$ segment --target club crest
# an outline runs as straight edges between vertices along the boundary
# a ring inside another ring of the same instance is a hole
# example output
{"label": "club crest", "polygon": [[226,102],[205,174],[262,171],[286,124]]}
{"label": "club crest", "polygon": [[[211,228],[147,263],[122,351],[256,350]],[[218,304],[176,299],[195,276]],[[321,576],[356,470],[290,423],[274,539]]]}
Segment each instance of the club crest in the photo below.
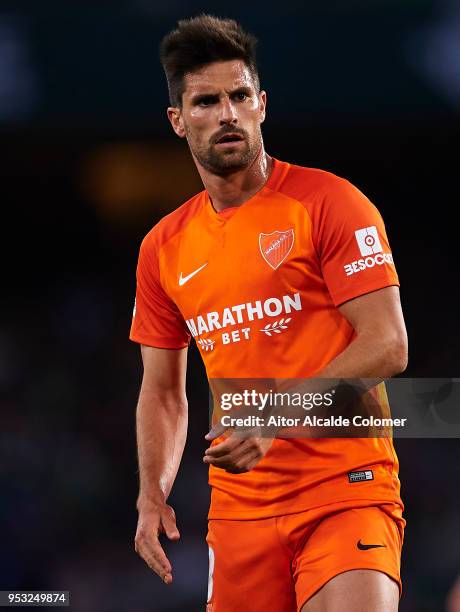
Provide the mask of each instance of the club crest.
{"label": "club crest", "polygon": [[285,231],[274,231],[269,234],[261,233],[259,235],[259,246],[262,256],[269,265],[275,270],[282,264],[292,249],[294,242],[294,229],[290,229]]}

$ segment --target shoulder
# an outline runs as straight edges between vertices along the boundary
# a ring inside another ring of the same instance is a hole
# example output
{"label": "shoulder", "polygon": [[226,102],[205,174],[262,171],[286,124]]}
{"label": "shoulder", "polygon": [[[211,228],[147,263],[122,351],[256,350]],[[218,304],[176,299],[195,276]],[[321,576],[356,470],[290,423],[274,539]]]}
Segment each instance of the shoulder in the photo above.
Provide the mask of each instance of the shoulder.
{"label": "shoulder", "polygon": [[353,221],[363,217],[379,215],[378,210],[362,191],[348,180],[332,173],[321,169],[304,167],[290,164],[288,170],[278,188],[280,192],[294,199],[304,206],[315,225],[327,220],[333,220],[342,222]]}
{"label": "shoulder", "polygon": [[304,204],[318,202],[318,203],[333,199],[336,197],[350,196],[362,194],[353,184],[346,179],[326,170],[319,169],[290,164],[289,169],[279,187],[279,191],[299,201]]}
{"label": "shoulder", "polygon": [[166,215],[147,233],[142,242],[141,246],[141,250],[158,250],[167,242],[184,229],[201,209],[204,190],[194,196],[170,213]]}

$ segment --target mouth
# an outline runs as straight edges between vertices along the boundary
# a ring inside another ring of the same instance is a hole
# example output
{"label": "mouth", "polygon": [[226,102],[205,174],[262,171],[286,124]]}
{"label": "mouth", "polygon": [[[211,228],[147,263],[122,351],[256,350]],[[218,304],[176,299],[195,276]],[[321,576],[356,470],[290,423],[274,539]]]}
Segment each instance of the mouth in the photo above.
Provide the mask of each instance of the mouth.
{"label": "mouth", "polygon": [[240,134],[236,133],[227,133],[221,137],[217,140],[216,145],[222,148],[228,148],[236,145],[244,141],[244,138]]}

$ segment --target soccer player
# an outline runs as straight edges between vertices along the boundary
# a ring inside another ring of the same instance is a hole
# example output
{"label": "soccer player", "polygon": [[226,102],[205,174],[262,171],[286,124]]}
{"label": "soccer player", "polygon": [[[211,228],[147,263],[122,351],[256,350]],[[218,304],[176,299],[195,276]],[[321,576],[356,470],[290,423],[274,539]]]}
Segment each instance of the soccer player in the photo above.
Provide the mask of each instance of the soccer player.
{"label": "soccer player", "polygon": [[[301,167],[274,159],[265,152],[260,126],[265,119],[267,94],[260,88],[255,56],[255,39],[235,22],[204,15],[180,22],[162,41],[161,57],[169,88],[170,104],[167,114],[175,134],[187,141],[205,189],[160,221],[146,236],[141,246],[137,272],[136,306],[130,338],[141,344],[144,372],[137,412],[137,431],[140,479],[136,551],[167,585],[173,581],[173,570],[158,539],[163,532],[171,541],[179,538],[174,511],[167,502],[181,459],[186,438],[187,412],[185,385],[187,347],[193,335],[201,352],[209,378],[388,378],[406,369],[407,339],[399,298],[398,280],[381,215],[370,201],[346,180],[322,170]],[[397,458],[390,438],[275,438],[238,436],[234,432],[212,440],[202,460],[209,465],[209,481],[212,488],[208,535],[210,565],[207,612],[297,612],[390,612],[397,611],[401,587],[400,560],[404,525]],[[289,83],[289,95],[296,95],[296,83]],[[385,404],[384,389],[377,394]]]}

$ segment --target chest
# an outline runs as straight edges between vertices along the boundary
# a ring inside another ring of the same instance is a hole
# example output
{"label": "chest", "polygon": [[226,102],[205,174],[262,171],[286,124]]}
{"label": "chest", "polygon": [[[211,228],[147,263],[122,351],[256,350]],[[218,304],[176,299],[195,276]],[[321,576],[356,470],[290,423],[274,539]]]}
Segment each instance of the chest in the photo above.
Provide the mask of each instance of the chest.
{"label": "chest", "polygon": [[320,279],[320,270],[313,242],[311,223],[305,209],[299,204],[292,206],[280,200],[251,205],[251,208],[238,210],[233,216],[220,223],[207,223],[200,219],[181,234],[167,260],[162,261],[163,281],[167,286],[168,293],[186,319],[199,313],[216,311],[268,299],[283,300],[283,296],[306,291],[309,286],[314,287]]}

